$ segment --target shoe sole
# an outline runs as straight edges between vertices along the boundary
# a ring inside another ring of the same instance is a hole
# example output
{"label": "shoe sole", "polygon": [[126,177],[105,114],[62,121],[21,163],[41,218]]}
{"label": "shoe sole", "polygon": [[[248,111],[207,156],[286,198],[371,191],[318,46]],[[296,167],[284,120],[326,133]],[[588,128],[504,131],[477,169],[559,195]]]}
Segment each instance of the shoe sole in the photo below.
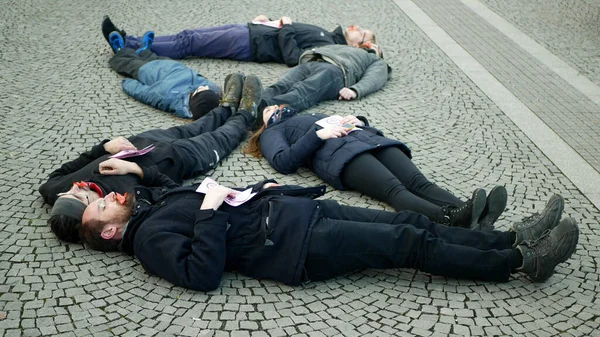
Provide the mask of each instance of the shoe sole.
{"label": "shoe sole", "polygon": [[478,225],[478,230],[485,231],[490,231],[494,230],[494,224],[500,216],[504,211],[506,207],[507,203],[507,189],[503,186],[495,186],[488,195],[486,202],[488,209],[487,215],[482,218]]}
{"label": "shoe sole", "polygon": [[484,189],[478,188],[473,193],[472,197],[473,203],[473,207],[471,217],[471,223],[469,228],[474,229],[478,228],[478,221],[485,207],[486,203],[486,194]]}

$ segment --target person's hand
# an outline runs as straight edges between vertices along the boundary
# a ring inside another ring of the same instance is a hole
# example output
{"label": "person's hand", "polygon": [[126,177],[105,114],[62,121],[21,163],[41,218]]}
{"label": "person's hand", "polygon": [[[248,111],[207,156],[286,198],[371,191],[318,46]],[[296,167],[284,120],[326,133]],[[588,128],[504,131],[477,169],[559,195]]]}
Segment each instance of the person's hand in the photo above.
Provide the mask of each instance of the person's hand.
{"label": "person's hand", "polygon": [[343,117],[341,121],[341,123],[342,125],[347,124],[351,124],[355,126],[364,126],[365,124],[360,120],[354,116],[352,115],[348,115],[344,117]]}
{"label": "person's hand", "polygon": [[266,15],[260,14],[262,15],[259,15],[252,20],[252,21],[265,22],[270,21],[268,17]]}
{"label": "person's hand", "polygon": [[115,158],[111,158],[105,161],[104,161],[99,164],[99,172],[103,175],[125,175],[131,173],[136,174],[140,176],[142,175],[142,171],[138,164],[131,162]]}
{"label": "person's hand", "polygon": [[273,187],[282,186],[281,184],[269,182],[269,183],[264,184],[263,187],[264,189]]}
{"label": "person's hand", "polygon": [[281,24],[283,25],[288,24],[292,24],[292,20],[291,18],[286,16],[282,16],[280,19]]}
{"label": "person's hand", "polygon": [[124,137],[120,136],[104,144],[104,150],[111,154],[115,154],[121,151],[128,150],[137,150],[137,148],[128,140]]}
{"label": "person's hand", "polygon": [[321,129],[316,132],[318,137],[323,140],[325,140],[333,138],[338,138],[343,137],[347,135],[347,131],[348,129],[341,126],[332,126],[330,127]]}
{"label": "person's hand", "polygon": [[343,100],[341,99],[348,100],[352,100],[356,98],[357,97],[357,93],[353,90],[349,88],[343,87],[339,92],[339,100]]}
{"label": "person's hand", "polygon": [[234,197],[238,192],[229,188],[219,185],[209,189],[207,191],[200,209],[203,210],[213,209],[216,210],[220,207],[225,199],[229,197]]}

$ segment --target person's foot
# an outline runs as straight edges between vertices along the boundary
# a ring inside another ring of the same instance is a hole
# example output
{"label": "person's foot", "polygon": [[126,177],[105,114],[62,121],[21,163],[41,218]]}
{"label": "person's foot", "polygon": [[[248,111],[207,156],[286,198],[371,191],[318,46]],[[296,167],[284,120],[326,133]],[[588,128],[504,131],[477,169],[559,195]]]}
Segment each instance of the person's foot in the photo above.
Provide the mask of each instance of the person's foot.
{"label": "person's foot", "polygon": [[124,42],[123,38],[120,34],[120,33],[116,31],[109,33],[109,42],[111,46],[111,47],[115,53],[119,52],[120,50],[124,48]]}
{"label": "person's foot", "polygon": [[105,15],[103,19],[101,26],[103,35],[109,44],[110,46],[110,41],[109,36],[113,31],[117,31],[121,35],[124,40],[126,36],[126,32],[124,30],[120,30],[113,24],[108,15]]}
{"label": "person's foot", "polygon": [[490,192],[487,197],[485,207],[474,230],[491,231],[494,229],[494,224],[499,217],[505,209],[507,204],[507,192],[505,186],[495,186]]}
{"label": "person's foot", "polygon": [[261,101],[262,97],[262,85],[260,80],[257,76],[253,75],[249,75],[244,78],[242,93],[242,97],[239,104],[239,109],[248,111],[256,119],[258,115],[258,107]]}
{"label": "person's foot", "polygon": [[239,73],[233,73],[228,75],[225,79],[224,86],[224,92],[223,97],[220,104],[224,107],[229,107],[234,115],[236,113],[242,97],[242,91],[244,83],[244,78],[243,74]]}
{"label": "person's foot", "polygon": [[151,48],[154,39],[155,33],[152,31],[147,31],[143,36],[141,41],[140,46],[136,51],[138,55],[145,50]]}
{"label": "person's foot", "polygon": [[535,282],[542,282],[548,279],[554,273],[555,267],[559,264],[568,260],[575,251],[578,240],[579,229],[575,220],[571,218],[564,218],[557,226],[550,230],[547,230],[537,239],[525,242],[517,246],[523,257],[523,265],[515,270],[526,274]]}
{"label": "person's foot", "polygon": [[473,191],[472,197],[460,206],[443,206],[443,212],[445,212],[446,224],[453,227],[476,228],[477,226],[477,222],[486,205],[486,194],[484,189],[478,188]]}
{"label": "person's foot", "polygon": [[552,229],[559,223],[564,207],[564,199],[562,196],[555,194],[549,200],[541,213],[536,213],[523,219],[520,222],[513,224],[509,230],[515,233],[516,239],[513,248],[524,242],[537,239],[544,231]]}

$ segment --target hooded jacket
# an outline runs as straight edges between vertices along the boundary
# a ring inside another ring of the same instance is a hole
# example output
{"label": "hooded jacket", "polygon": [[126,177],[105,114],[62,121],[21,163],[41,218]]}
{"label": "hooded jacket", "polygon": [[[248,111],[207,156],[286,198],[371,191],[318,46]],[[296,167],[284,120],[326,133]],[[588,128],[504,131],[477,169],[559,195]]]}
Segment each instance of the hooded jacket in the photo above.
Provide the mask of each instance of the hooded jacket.
{"label": "hooded jacket", "polygon": [[411,159],[411,151],[405,144],[399,141],[384,137],[382,132],[375,128],[368,126],[368,121],[363,117],[358,117],[367,125],[359,127],[363,130],[354,131],[343,137],[322,140],[317,136],[316,131],[321,128],[314,122],[330,116],[322,114],[307,114],[299,115],[292,109],[285,109],[286,113],[281,116],[279,120],[269,124],[260,137],[261,152],[273,168],[284,174],[294,173],[298,168],[303,166],[310,169],[322,179],[337,189],[344,190],[340,176],[344,166],[359,154],[375,149],[393,146],[399,147]]}
{"label": "hooded jacket", "polygon": [[352,89],[357,93],[356,100],[382,88],[391,76],[392,69],[384,60],[372,53],[367,52],[363,49],[345,45],[328,45],[311,49],[304,52],[300,57],[299,64],[322,59],[339,67],[342,71],[344,75],[344,81],[345,87]]}
{"label": "hooded jacket", "polygon": [[303,51],[310,48],[332,44],[347,45],[342,28],[338,26],[331,32],[327,31],[320,27],[308,24],[294,22],[291,24],[285,24],[279,29],[259,24],[255,24],[249,23],[248,25],[253,58],[257,62],[271,62],[284,63],[291,67],[297,65],[300,56]]}
{"label": "hooded jacket", "polygon": [[304,188],[297,186],[282,186],[262,189],[267,180],[252,186],[257,194],[249,201],[237,207],[230,206],[225,203],[217,210],[199,210],[205,195],[195,192],[198,185],[176,188],[161,194],[156,188],[136,187],[136,199],[130,219],[121,244],[121,249],[125,252],[136,256],[145,270],[179,286],[195,290],[210,291],[218,287],[224,271],[236,270],[248,276],[271,279],[292,285],[300,284],[312,228],[318,217],[318,203],[311,198],[324,194],[325,187]]}
{"label": "hooded jacket", "polygon": [[193,117],[189,107],[190,94],[200,86],[207,86],[213,91],[220,95],[222,94],[221,90],[218,85],[208,80],[198,73],[190,69],[180,62],[169,60],[155,60],[145,64],[138,70],[138,79],[124,79],[122,83],[122,87],[125,92],[132,97],[137,100],[161,110],[173,113],[178,117],[183,118],[191,118]]}

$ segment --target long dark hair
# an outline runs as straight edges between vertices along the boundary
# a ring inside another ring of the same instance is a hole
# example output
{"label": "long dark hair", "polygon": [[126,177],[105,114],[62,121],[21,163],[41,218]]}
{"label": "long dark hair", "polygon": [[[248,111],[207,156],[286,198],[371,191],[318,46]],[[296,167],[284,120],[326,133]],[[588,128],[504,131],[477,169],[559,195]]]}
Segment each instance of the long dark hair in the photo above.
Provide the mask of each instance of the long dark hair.
{"label": "long dark hair", "polygon": [[266,125],[263,124],[258,130],[253,133],[248,142],[248,145],[242,149],[242,153],[251,155],[259,159],[263,157],[260,145],[260,137],[266,128]]}

